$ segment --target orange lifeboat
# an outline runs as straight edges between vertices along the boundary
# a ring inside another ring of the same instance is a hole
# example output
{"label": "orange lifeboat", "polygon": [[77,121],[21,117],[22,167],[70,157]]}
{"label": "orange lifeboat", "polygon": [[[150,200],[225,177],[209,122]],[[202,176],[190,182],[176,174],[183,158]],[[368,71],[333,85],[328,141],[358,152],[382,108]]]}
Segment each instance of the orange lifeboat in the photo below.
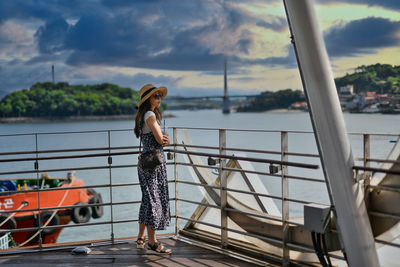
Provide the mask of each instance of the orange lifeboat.
{"label": "orange lifeboat", "polygon": [[[52,226],[69,224],[71,220],[75,223],[86,223],[92,218],[99,218],[103,215],[102,196],[93,189],[79,188],[73,188],[85,186],[83,180],[75,178],[75,172],[68,174],[68,178],[50,178],[45,172],[40,179],[20,179],[1,181],[0,186],[0,229],[16,229],[29,228],[41,226]],[[18,245],[34,245],[39,243],[39,236],[38,229],[34,231],[24,231],[12,233],[12,238]],[[42,230],[41,234],[42,238],[42,243],[56,243],[58,236],[63,228],[49,228]],[[38,188],[42,189],[57,188],[57,190],[49,191],[39,191]],[[100,204],[97,206],[85,207],[86,204]]]}

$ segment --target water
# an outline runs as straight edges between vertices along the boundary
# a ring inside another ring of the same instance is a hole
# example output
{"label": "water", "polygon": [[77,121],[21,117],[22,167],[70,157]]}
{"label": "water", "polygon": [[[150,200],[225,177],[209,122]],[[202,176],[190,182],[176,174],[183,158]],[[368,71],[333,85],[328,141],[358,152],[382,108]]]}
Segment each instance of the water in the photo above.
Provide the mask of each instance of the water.
{"label": "water", "polygon": [[[139,144],[132,131],[134,121],[117,121],[65,122],[8,124],[0,124],[1,135],[29,133],[38,133],[37,144],[39,150],[77,148],[108,147],[108,131],[77,134],[42,134],[52,132],[93,131],[126,129],[126,131],[110,132],[110,146],[130,146]],[[169,134],[172,138],[172,127],[190,127],[300,131],[313,131],[308,113],[298,112],[276,113],[232,113],[226,116],[219,110],[200,110],[198,111],[171,111],[167,113],[175,116],[165,119]],[[345,113],[344,116],[348,132],[400,133],[400,116],[376,114],[351,114]],[[227,147],[249,148],[280,151],[280,133],[241,132],[227,131]],[[290,180],[290,197],[313,202],[329,203],[325,184]],[[89,227],[76,227],[64,229],[57,242],[110,238],[111,226],[107,225]],[[85,159],[53,160],[40,162],[40,169],[61,168],[74,168],[88,166],[107,166],[106,158],[89,158]],[[34,135],[22,135],[12,137],[0,136],[0,152],[34,150],[36,146]],[[102,194],[104,202],[108,202],[112,192],[113,202],[128,201],[139,201],[141,197],[139,187],[114,187],[111,192],[108,188],[95,189]],[[294,133],[289,135],[289,152],[318,153],[313,134]],[[107,169],[77,171],[77,177],[83,179],[86,185],[105,184],[110,182],[110,174],[108,168]],[[394,144],[389,142],[395,137],[376,136],[371,138],[371,157],[384,158]],[[194,144],[218,146],[218,131],[188,130]],[[138,182],[136,168],[119,168],[111,170],[112,183],[131,183]],[[137,219],[139,205],[119,205],[113,208],[113,220]],[[133,236],[137,235],[137,223],[120,223],[114,225],[115,237]],[[179,196],[188,199],[200,201],[203,197],[198,189],[189,186],[179,185]],[[33,169],[33,162],[9,163],[0,165],[0,172]],[[265,177],[261,177],[269,192],[280,197],[280,178]],[[307,170],[289,167],[289,174],[323,179],[321,170]],[[363,145],[362,136],[349,135],[354,157],[361,157]],[[113,157],[113,165],[133,164],[137,163],[137,155]],[[185,217],[190,217],[196,206],[182,203],[179,207],[179,212]],[[302,158],[290,156],[289,161],[319,164],[319,160],[314,158]],[[302,216],[302,205],[290,204],[290,216]],[[180,180],[192,180],[186,167],[179,167]],[[111,220],[111,207],[105,207],[104,217],[90,222]],[[268,171],[266,164],[253,164],[255,169],[261,171]],[[53,177],[65,177],[66,172],[49,173]],[[173,179],[173,166],[168,166],[168,178]],[[174,221],[165,232],[174,232]],[[280,159],[275,155],[261,155],[271,159]],[[174,186],[170,184],[170,196],[174,196]],[[260,157],[260,154],[247,153],[248,156]],[[171,214],[175,213],[173,201],[171,207]],[[26,177],[29,175],[14,175],[13,177]],[[11,176],[2,176],[1,179],[6,179]],[[280,207],[281,203],[276,200],[276,204]]]}

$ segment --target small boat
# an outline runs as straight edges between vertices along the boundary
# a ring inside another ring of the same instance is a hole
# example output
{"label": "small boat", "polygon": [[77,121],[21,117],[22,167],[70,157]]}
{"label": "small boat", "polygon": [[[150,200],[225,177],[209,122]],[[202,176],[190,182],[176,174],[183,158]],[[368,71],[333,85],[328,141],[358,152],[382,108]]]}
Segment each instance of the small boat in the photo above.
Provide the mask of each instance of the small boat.
{"label": "small boat", "polygon": [[[68,224],[72,221],[77,224],[88,222],[92,218],[99,218],[103,216],[102,196],[93,189],[80,188],[72,189],[75,187],[85,187],[83,180],[76,178],[75,171],[67,174],[67,178],[50,178],[47,173],[43,173],[39,179],[24,179],[4,180],[0,181],[0,229],[17,229],[60,225],[64,225]],[[11,237],[16,246],[34,245],[39,243],[40,231],[43,244],[52,243],[56,243],[57,239],[63,228],[54,228],[56,227],[30,231],[19,231],[11,233]],[[84,206],[88,204],[100,204],[97,206]],[[33,210],[39,208],[44,210]],[[46,190],[48,189],[57,189],[55,190]]]}

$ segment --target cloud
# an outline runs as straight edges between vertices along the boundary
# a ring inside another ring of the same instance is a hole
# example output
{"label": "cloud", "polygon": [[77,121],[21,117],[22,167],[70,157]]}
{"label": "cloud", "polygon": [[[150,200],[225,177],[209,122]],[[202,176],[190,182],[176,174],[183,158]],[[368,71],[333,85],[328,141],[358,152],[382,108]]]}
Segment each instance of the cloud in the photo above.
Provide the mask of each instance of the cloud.
{"label": "cloud", "polygon": [[[150,81],[156,85],[160,85],[167,86],[173,92],[183,77],[174,77],[166,75],[154,75],[142,72],[134,72],[131,74],[125,74],[106,68],[95,67],[75,68],[61,63],[55,64],[55,82],[66,81],[71,84],[96,84],[105,82],[118,84],[118,85],[131,88],[136,90]],[[51,81],[51,63],[33,64],[27,64],[23,61],[14,60],[9,62],[0,61],[0,98],[6,94],[18,89],[28,88],[32,85],[38,82],[42,82]]]}
{"label": "cloud", "polygon": [[32,34],[24,26],[13,21],[6,21],[0,25],[0,58],[21,57],[35,52],[36,46],[33,45],[34,41]]}
{"label": "cloud", "polygon": [[287,23],[287,19],[282,17],[274,17],[270,18],[267,18],[270,20],[258,20],[260,21],[256,22],[256,25],[262,27],[276,31],[280,31],[279,32],[286,30],[288,27]]}
{"label": "cloud", "polygon": [[67,33],[70,26],[64,19],[59,17],[60,18],[54,18],[47,21],[45,25],[40,27],[37,31],[35,35],[39,42],[38,43],[40,53],[45,54],[53,54],[63,50],[64,48],[65,37],[67,36]]}
{"label": "cloud", "polygon": [[25,65],[24,62],[13,62],[10,64],[5,64],[7,67],[0,69],[0,98],[4,95],[13,91],[21,89],[28,88],[33,84],[37,82],[51,81],[51,65]]}
{"label": "cloud", "polygon": [[291,45],[287,45],[286,48],[287,52],[287,56],[279,57],[257,58],[259,59],[239,59],[237,64],[240,65],[260,65],[272,67],[298,68],[297,67],[297,63],[295,55],[293,46]]}
{"label": "cloud", "polygon": [[400,10],[400,1],[396,0],[316,0],[318,3],[323,4],[345,3],[348,4],[359,4],[371,6],[379,6],[384,8],[391,9]]}
{"label": "cloud", "polygon": [[[50,4],[48,12],[31,12],[30,16],[41,17],[45,20],[45,24],[38,29],[35,35],[41,55],[30,62],[46,61],[44,54],[69,53],[66,63],[73,66],[104,65],[176,70],[214,70],[219,69],[225,57],[233,55],[237,56],[249,54],[250,50],[254,43],[253,33],[248,30],[248,26],[254,24],[280,32],[286,25],[283,18],[274,17],[263,19],[257,18],[252,14],[226,1],[191,1],[181,5],[173,5],[171,1],[158,1],[156,7],[147,1],[108,1],[104,0],[101,7],[96,7],[90,12],[79,11],[81,15],[75,25],[69,25],[67,16],[72,7],[66,1],[61,1],[67,12],[61,16],[55,5]],[[44,1],[38,0],[38,10],[44,9]],[[29,7],[33,2],[27,1]]]}
{"label": "cloud", "polygon": [[[328,53],[331,58],[340,57],[348,57],[357,56],[363,54],[371,54],[376,53],[377,49],[388,47],[397,46],[400,44],[400,21],[392,21],[384,18],[368,17],[369,18],[351,21],[347,23],[341,23],[328,29],[324,34],[324,40]],[[262,59],[240,60],[240,64],[246,64],[251,65],[256,64],[269,66],[273,67],[278,66],[282,66],[288,68],[297,68],[297,64],[292,45],[287,46],[288,55],[284,57],[271,57]]]}
{"label": "cloud", "polygon": [[400,21],[393,21],[383,18],[369,17],[364,19],[355,20],[345,24],[342,23],[327,30],[324,37],[328,52],[331,57],[355,56],[362,54],[368,54],[375,53],[377,49],[387,47],[396,46],[400,44]]}
{"label": "cloud", "polygon": [[45,0],[2,0],[0,3],[0,21],[13,18],[24,20],[36,19],[45,20],[51,19],[64,16],[67,17],[78,17],[82,15],[104,9],[102,5],[99,4],[99,0],[84,1],[78,0],[57,0],[53,1]]}
{"label": "cloud", "polygon": [[159,75],[157,76],[146,73],[137,73],[133,75],[128,75],[119,73],[108,79],[109,82],[119,84],[119,85],[129,87],[136,90],[140,89],[142,85],[146,84],[150,81],[157,86],[165,86],[168,88],[169,92],[173,92],[176,87],[178,83],[182,78],[180,77],[176,78],[171,76],[163,75]]}
{"label": "cloud", "polygon": [[[165,28],[161,27],[168,18],[162,18],[150,25],[145,25],[140,21],[134,20],[128,15],[113,16],[102,14],[83,16],[69,31],[66,37],[65,48],[73,51],[66,63],[77,66],[94,64],[176,70],[211,70],[220,66],[226,52],[247,53],[253,41],[249,36],[249,32],[245,30],[237,30],[236,19],[232,18],[223,25],[219,25],[216,19],[207,24],[184,29]],[[224,39],[213,39],[219,34],[223,35]],[[40,44],[42,38],[38,35]]]}

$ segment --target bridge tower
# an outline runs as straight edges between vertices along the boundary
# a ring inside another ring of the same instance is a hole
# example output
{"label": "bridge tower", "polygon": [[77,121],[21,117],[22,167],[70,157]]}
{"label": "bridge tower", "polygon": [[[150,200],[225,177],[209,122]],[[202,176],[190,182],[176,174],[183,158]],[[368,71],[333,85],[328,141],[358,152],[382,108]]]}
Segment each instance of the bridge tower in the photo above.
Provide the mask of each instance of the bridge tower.
{"label": "bridge tower", "polygon": [[229,114],[230,112],[230,102],[228,94],[227,81],[227,62],[228,61],[224,60],[224,88],[223,105],[223,113],[225,114]]}

